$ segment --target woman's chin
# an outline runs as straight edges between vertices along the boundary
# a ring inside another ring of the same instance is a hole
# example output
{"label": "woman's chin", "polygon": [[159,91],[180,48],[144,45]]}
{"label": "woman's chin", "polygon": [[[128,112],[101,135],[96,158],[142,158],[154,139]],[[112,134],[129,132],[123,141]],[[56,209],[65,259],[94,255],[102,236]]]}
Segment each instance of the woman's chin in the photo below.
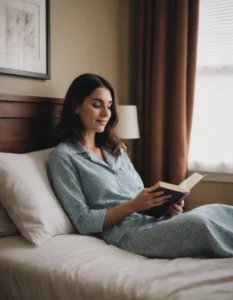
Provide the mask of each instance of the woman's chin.
{"label": "woman's chin", "polygon": [[100,127],[102,128],[97,128],[96,131],[96,133],[100,133],[104,132],[105,128],[106,127]]}

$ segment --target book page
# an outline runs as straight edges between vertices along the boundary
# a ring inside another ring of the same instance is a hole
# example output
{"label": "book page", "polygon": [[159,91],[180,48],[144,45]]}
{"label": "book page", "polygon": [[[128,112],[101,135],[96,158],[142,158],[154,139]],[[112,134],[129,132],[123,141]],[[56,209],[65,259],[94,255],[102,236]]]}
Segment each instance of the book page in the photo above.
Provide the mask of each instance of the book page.
{"label": "book page", "polygon": [[180,185],[179,183],[179,187],[181,187],[187,190],[191,190],[196,184],[206,176],[208,175],[203,175],[199,173],[195,173],[193,174],[187,178],[182,182],[181,183]]}
{"label": "book page", "polygon": [[154,189],[152,190],[155,191],[159,189],[165,189],[178,192],[183,193],[187,192],[186,190],[181,187],[180,186],[165,182],[160,181],[155,184],[155,185],[150,188]]}

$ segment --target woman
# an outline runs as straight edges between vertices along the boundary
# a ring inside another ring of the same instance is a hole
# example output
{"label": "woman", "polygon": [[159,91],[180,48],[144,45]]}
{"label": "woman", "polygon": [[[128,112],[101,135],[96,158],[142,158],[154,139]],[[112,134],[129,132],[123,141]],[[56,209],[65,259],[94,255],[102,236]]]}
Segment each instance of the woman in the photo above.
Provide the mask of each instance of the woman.
{"label": "woman", "polygon": [[183,214],[183,203],[170,205],[168,212],[171,217],[162,217],[161,219],[137,213],[165,203],[170,196],[165,196],[158,192],[153,192],[151,188],[144,188],[142,181],[129,159],[120,141],[115,135],[113,130],[117,122],[116,103],[114,91],[111,85],[102,77],[91,74],[85,74],[76,78],[72,83],[66,95],[60,122],[56,128],[55,133],[57,146],[50,155],[48,167],[53,188],[63,208],[80,234],[91,234],[101,238],[110,244],[135,253],[149,257],[166,258],[187,257],[233,257],[233,207],[222,205],[206,205]]}

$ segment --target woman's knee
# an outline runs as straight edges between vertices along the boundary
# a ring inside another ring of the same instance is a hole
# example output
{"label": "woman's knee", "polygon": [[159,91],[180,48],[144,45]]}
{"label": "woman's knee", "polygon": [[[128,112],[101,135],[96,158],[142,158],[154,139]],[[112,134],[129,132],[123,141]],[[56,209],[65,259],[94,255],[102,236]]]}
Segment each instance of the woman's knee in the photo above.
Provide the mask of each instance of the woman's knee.
{"label": "woman's knee", "polygon": [[192,210],[191,212],[206,212],[210,210],[216,210],[223,206],[224,206],[224,205],[217,203],[213,203],[209,204],[205,204],[197,207]]}
{"label": "woman's knee", "polygon": [[187,214],[187,220],[188,224],[192,227],[194,227],[192,226],[204,229],[202,228],[207,228],[209,221],[206,215],[196,212],[191,212]]}

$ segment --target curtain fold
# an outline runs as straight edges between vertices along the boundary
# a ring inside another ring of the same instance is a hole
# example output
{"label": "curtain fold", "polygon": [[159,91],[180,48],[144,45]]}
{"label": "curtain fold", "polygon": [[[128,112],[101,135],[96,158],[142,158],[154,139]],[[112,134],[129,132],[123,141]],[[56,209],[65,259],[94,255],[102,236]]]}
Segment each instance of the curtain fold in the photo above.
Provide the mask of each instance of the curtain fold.
{"label": "curtain fold", "polygon": [[199,0],[135,0],[136,8],[135,20],[136,38],[135,49],[136,53],[135,62],[135,75],[133,96],[138,108],[138,113],[141,138],[137,141],[135,155],[135,165],[142,177],[146,186],[152,185],[159,180],[163,180],[177,184],[186,177],[188,150],[192,120],[196,66],[198,19],[199,7]]}

